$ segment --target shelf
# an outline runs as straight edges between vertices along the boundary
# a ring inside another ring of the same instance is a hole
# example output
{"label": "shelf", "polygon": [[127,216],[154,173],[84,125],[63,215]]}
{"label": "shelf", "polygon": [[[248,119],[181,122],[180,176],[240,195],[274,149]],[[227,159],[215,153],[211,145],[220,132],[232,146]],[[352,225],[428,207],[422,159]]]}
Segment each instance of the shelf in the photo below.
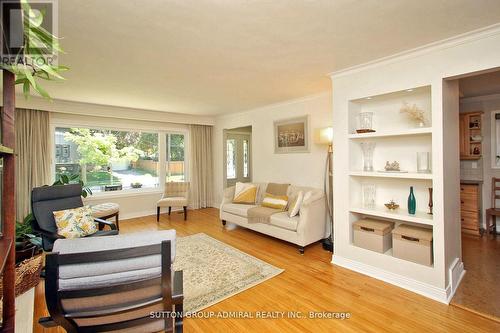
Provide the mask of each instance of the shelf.
{"label": "shelf", "polygon": [[413,172],[403,173],[391,173],[372,171],[374,172],[356,171],[352,171],[348,174],[351,176],[364,177],[391,178],[406,179],[425,179],[432,180],[432,174],[428,173],[417,173]]}
{"label": "shelf", "polygon": [[3,155],[10,155],[14,153],[13,149],[10,148],[2,145],[0,145],[0,156]]}
{"label": "shelf", "polygon": [[425,212],[418,212],[414,215],[407,214],[406,209],[400,208],[394,211],[390,211],[385,207],[379,206],[372,209],[364,208],[351,208],[350,212],[368,215],[378,217],[391,219],[422,224],[429,225],[433,225],[433,215],[428,214]]}
{"label": "shelf", "polygon": [[432,134],[432,128],[428,127],[418,128],[398,130],[393,131],[377,132],[366,133],[356,134],[349,134],[348,137],[350,139],[358,139],[375,138],[379,138],[399,136],[407,136],[424,135],[428,135]]}

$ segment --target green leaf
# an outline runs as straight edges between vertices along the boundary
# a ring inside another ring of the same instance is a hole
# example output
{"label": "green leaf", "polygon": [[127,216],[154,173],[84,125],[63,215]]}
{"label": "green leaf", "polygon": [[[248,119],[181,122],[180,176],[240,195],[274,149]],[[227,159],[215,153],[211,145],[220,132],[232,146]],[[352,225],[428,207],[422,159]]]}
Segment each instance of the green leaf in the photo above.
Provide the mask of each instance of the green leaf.
{"label": "green leaf", "polygon": [[28,100],[30,93],[30,82],[27,80],[25,80],[23,84],[23,94],[26,100],[27,98]]}
{"label": "green leaf", "polygon": [[61,179],[64,184],[69,184],[69,180],[70,181],[68,176],[66,175],[61,175]]}
{"label": "green leaf", "polygon": [[53,100],[52,99],[48,93],[39,85],[37,85],[37,86],[33,88],[43,97],[49,100]]}

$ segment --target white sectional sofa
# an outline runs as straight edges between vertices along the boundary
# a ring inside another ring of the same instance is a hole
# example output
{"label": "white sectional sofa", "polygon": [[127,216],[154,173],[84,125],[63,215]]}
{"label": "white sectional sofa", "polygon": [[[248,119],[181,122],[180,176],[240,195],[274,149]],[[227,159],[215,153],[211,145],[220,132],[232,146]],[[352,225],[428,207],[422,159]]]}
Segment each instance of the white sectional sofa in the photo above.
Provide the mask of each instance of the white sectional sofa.
{"label": "white sectional sofa", "polygon": [[267,183],[253,183],[258,186],[257,201],[255,205],[247,204],[238,204],[232,203],[234,195],[235,187],[230,187],[224,190],[224,194],[220,209],[220,218],[224,226],[228,222],[298,245],[301,255],[304,251],[304,247],[310,244],[325,238],[326,226],[326,218],[325,198],[323,190],[307,187],[302,187],[291,185],[288,189],[287,195],[292,198],[300,191],[306,192],[311,191],[312,196],[307,200],[302,203],[299,215],[290,218],[287,211],[272,215],[269,224],[265,223],[248,223],[247,214],[248,209],[260,205],[264,196],[267,187]]}

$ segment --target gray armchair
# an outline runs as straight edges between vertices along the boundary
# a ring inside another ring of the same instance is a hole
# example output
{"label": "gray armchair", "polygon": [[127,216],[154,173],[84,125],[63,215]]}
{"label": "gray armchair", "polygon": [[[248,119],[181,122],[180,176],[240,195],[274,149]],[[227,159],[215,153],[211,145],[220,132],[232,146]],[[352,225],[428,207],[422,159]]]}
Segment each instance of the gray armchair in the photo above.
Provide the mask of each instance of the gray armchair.
{"label": "gray armchair", "polygon": [[[78,184],[71,184],[69,185],[48,186],[38,187],[33,189],[31,198],[32,212],[34,218],[31,223],[34,231],[41,234],[43,249],[46,251],[51,251],[55,240],[65,238],[57,234],[57,226],[52,212],[61,210],[77,208],[83,206],[83,202],[81,197],[82,187]],[[104,236],[117,235],[118,233],[115,223],[95,218],[95,222],[99,224],[99,230],[105,226],[109,226],[111,230],[100,230],[88,237]]]}
{"label": "gray armchair", "polygon": [[39,324],[47,328],[61,326],[69,333],[122,332],[182,332],[183,324],[183,281],[182,271],[174,272],[171,267],[175,257],[176,230],[165,230],[152,233],[146,232],[115,236],[84,239],[65,239],[55,241],[53,252],[46,255],[45,297],[50,316],[39,319]]}

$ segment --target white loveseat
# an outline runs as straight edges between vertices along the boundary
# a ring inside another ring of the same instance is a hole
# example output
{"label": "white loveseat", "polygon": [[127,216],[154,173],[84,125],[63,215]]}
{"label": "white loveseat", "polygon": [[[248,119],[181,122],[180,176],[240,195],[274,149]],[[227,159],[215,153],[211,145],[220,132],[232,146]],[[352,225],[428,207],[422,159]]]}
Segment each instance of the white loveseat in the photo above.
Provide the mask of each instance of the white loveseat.
{"label": "white loveseat", "polygon": [[289,187],[287,195],[292,198],[300,191],[306,192],[311,191],[312,195],[309,199],[303,202],[301,206],[299,215],[290,218],[287,211],[282,212],[272,215],[269,224],[265,223],[248,223],[247,214],[248,209],[258,206],[262,201],[267,187],[267,183],[253,183],[258,186],[257,201],[255,205],[245,204],[238,204],[232,203],[235,190],[234,186],[225,189],[223,199],[220,208],[220,218],[224,226],[229,222],[298,245],[300,253],[304,253],[304,247],[308,245],[324,238],[326,229],[326,219],[325,198],[323,190],[307,187],[300,187],[292,185]]}

